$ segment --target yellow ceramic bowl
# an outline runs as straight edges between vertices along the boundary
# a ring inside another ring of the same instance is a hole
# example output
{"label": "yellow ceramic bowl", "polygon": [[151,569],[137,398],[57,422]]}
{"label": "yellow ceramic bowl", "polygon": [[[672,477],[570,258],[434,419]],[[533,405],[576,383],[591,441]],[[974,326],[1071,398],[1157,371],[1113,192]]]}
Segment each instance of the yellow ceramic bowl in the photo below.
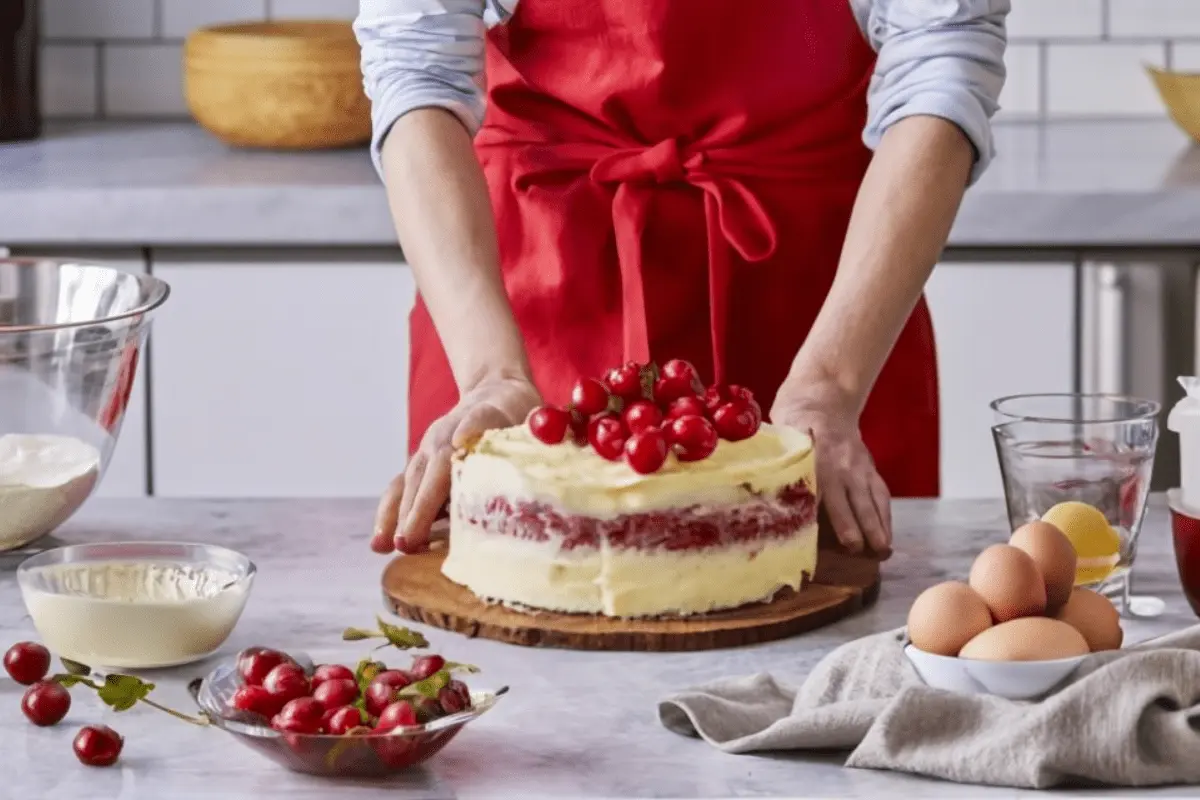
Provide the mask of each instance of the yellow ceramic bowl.
{"label": "yellow ceramic bowl", "polygon": [[1169,115],[1176,124],[1196,140],[1200,142],[1200,72],[1180,72],[1164,70],[1147,64],[1146,69],[1153,81],[1168,110]]}
{"label": "yellow ceramic bowl", "polygon": [[293,20],[222,25],[198,29],[188,37],[184,52],[184,88],[188,107],[198,123],[223,141],[236,146],[288,149],[313,149],[352,146],[368,142],[371,133],[370,106],[363,90],[359,47],[350,22],[329,20]]}

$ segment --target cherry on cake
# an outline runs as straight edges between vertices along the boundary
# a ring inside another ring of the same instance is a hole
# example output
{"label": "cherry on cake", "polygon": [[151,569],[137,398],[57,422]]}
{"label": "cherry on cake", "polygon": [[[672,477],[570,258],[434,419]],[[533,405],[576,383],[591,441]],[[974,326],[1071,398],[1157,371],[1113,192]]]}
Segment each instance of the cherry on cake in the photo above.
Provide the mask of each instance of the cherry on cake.
{"label": "cherry on cake", "polygon": [[799,591],[816,570],[817,548],[815,463],[811,438],[801,431],[762,423],[762,412],[749,390],[735,386],[702,387],[691,364],[676,359],[662,366],[628,364],[611,370],[602,380],[581,380],[566,408],[541,407],[522,425],[489,431],[453,459],[449,550],[443,574],[485,600],[520,608],[629,618],[702,614],[767,601],[783,590]]}

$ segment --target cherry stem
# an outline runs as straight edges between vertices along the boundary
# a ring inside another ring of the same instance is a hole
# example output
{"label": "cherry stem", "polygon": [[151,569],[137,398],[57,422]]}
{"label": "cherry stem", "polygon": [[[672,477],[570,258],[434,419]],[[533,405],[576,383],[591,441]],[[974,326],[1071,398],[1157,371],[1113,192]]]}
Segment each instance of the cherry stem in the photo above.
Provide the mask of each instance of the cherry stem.
{"label": "cherry stem", "polygon": [[206,714],[198,717],[194,717],[172,709],[147,698],[141,698],[139,701],[179,719],[201,727],[205,727],[211,725],[211,721]]}

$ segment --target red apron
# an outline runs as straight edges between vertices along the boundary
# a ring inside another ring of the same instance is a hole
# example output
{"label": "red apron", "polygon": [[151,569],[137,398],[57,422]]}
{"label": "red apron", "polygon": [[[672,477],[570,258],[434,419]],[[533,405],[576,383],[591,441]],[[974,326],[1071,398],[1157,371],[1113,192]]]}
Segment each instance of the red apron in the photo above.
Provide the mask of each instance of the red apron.
{"label": "red apron", "polygon": [[[506,288],[527,346],[536,384],[549,402],[565,403],[578,376],[596,376],[627,360],[687,358],[703,377],[746,385],[768,410],[832,283],[852,206],[871,154],[860,140],[866,117],[866,90],[876,59],[853,17],[847,0],[521,0],[512,19],[488,36],[488,112],[475,144],[490,186]],[[931,320],[923,299],[917,306],[871,393],[861,421],[863,436],[894,496],[936,496],[939,488],[937,379]],[[415,450],[427,426],[458,400],[451,372],[425,305],[419,299],[411,317],[410,450]]]}

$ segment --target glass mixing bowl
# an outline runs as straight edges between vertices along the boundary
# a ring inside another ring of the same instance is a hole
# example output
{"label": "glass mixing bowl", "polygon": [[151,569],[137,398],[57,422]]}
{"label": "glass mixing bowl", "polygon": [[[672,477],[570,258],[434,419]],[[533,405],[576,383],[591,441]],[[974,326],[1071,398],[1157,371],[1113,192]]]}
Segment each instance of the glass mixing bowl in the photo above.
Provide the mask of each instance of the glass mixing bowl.
{"label": "glass mixing bowl", "polygon": [[166,301],[170,288],[160,279],[97,265],[55,260],[0,259],[0,552],[21,547],[50,532],[67,520],[95,490],[106,470],[115,447],[154,312]]}

